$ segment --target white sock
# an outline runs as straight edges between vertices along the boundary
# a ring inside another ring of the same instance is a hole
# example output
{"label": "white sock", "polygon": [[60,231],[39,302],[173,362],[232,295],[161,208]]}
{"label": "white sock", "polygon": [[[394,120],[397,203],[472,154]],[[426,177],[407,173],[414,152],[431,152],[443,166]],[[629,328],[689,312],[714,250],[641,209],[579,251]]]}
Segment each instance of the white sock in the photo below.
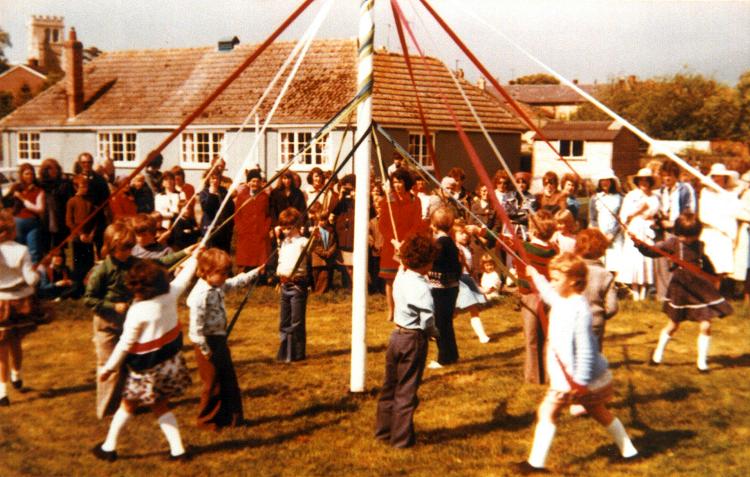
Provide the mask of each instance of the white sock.
{"label": "white sock", "polygon": [[113,416],[107,436],[101,447],[105,451],[110,452],[116,450],[118,436],[127,422],[132,416],[132,414],[128,413],[124,408],[120,407]]}
{"label": "white sock", "polygon": [[638,454],[638,452],[633,445],[625,430],[623,425],[618,418],[614,418],[610,425],[605,428],[615,442],[623,458],[630,458]]}
{"label": "white sock", "polygon": [[0,382],[0,399],[7,397],[7,383],[3,382]]}
{"label": "white sock", "polygon": [[185,451],[179,430],[176,418],[172,412],[168,412],[159,417],[158,423],[168,442],[170,447],[170,452],[172,456],[177,456],[183,454]]}
{"label": "white sock", "polygon": [[665,348],[671,337],[666,331],[662,331],[660,334],[659,340],[656,348],[653,353],[652,360],[657,363],[661,363],[663,359],[663,355]]}
{"label": "white sock", "polygon": [[490,338],[486,334],[480,317],[476,316],[471,318],[470,322],[472,327],[480,342],[485,343],[489,342]]}
{"label": "white sock", "polygon": [[553,440],[556,430],[555,424],[547,421],[541,421],[536,424],[534,435],[534,438],[528,461],[531,466],[537,468],[544,468],[547,456]]}
{"label": "white sock", "polygon": [[697,363],[697,367],[701,370],[708,370],[707,357],[711,339],[710,335],[699,334],[697,341],[698,356]]}
{"label": "white sock", "polygon": [[10,372],[10,378],[12,382],[16,382],[20,380],[21,379],[20,370],[11,369]]}
{"label": "white sock", "polygon": [[646,299],[648,287],[644,286],[640,288],[640,300],[643,301]]}

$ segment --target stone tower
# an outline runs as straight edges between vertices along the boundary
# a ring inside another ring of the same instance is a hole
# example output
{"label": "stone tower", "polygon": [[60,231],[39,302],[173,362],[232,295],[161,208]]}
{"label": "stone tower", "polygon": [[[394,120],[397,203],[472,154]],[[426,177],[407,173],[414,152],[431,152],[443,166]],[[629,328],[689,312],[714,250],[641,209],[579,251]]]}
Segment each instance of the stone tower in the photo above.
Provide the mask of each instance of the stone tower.
{"label": "stone tower", "polygon": [[64,18],[60,16],[32,15],[27,24],[28,38],[28,64],[37,67],[46,74],[62,71],[62,56],[64,37]]}

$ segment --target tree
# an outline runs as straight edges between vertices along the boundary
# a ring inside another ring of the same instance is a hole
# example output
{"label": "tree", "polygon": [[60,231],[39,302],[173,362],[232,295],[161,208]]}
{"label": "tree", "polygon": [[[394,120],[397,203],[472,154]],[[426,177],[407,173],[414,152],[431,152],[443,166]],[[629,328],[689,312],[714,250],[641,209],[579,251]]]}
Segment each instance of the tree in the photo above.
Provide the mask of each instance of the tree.
{"label": "tree", "polygon": [[0,27],[0,73],[6,71],[9,67],[7,59],[4,52],[5,47],[9,47],[12,46],[9,34]]}
{"label": "tree", "polygon": [[559,81],[555,77],[548,74],[542,73],[533,74],[522,76],[510,81],[510,84],[528,85],[543,84],[559,84]]}
{"label": "tree", "polygon": [[741,75],[736,86],[737,102],[738,112],[734,129],[734,138],[745,142],[750,143],[750,69]]}
{"label": "tree", "polygon": [[[736,91],[730,87],[696,73],[682,72],[672,76],[658,77],[641,81],[633,77],[626,79],[615,79],[608,84],[597,88],[596,96],[606,105],[651,136],[659,139],[684,140],[707,139],[727,139],[736,138],[737,119],[740,109]],[[610,118],[590,104],[586,104],[574,115],[573,120],[599,120]],[[750,90],[750,77],[747,85]]]}

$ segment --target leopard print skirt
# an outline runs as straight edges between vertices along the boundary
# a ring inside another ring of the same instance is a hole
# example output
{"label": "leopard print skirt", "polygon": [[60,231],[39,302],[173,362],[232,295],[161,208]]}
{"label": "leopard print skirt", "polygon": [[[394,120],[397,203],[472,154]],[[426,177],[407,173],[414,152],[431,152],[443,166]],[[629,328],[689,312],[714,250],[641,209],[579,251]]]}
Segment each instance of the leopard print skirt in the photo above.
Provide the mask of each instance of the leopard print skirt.
{"label": "leopard print skirt", "polygon": [[153,367],[143,371],[135,371],[129,368],[122,396],[129,401],[134,401],[143,406],[148,406],[163,398],[172,398],[182,395],[191,384],[191,378],[182,354],[178,353],[173,357]]}

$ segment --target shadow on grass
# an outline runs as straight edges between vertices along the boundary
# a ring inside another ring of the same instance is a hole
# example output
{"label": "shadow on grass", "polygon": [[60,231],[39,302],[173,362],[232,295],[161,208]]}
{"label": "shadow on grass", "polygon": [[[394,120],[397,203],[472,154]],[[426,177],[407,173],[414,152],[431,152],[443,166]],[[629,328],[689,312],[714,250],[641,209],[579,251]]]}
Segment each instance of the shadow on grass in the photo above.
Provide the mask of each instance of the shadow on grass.
{"label": "shadow on grass", "polygon": [[243,422],[245,426],[255,426],[272,422],[285,422],[305,417],[306,418],[313,417],[321,414],[334,412],[337,413],[353,413],[359,410],[359,405],[347,396],[336,401],[320,403],[315,403],[297,410],[290,414],[283,414],[259,417],[254,419],[247,419]]}
{"label": "shadow on grass", "polygon": [[[93,391],[96,389],[96,383],[92,381],[91,382],[65,387],[48,389],[40,392],[39,395],[40,398],[49,399],[79,393]],[[30,387],[29,390],[33,390]]]}
{"label": "shadow on grass", "polygon": [[722,368],[750,367],[750,353],[746,353],[739,356],[733,356],[723,355],[711,356],[709,362],[713,365],[714,363]]}
{"label": "shadow on grass", "polygon": [[493,333],[489,334],[491,342],[499,340],[499,339],[514,336],[521,332],[523,328],[515,326],[501,332]]}
{"label": "shadow on grass", "polygon": [[496,360],[498,359],[503,360],[509,359],[521,355],[524,351],[524,347],[518,347],[509,350],[475,356],[467,359],[463,359],[458,362],[461,363],[470,363],[479,361]]}
{"label": "shadow on grass", "polygon": [[[467,376],[479,371],[492,370],[497,369],[497,366],[485,365],[476,365],[469,368],[459,367],[461,365],[450,365],[446,368],[442,368],[441,370],[431,371],[433,374],[423,379],[422,384],[438,381],[460,375]],[[459,363],[465,363],[465,361]]]}
{"label": "shadow on grass", "polygon": [[[350,354],[351,351],[348,347],[343,349],[331,350],[315,354],[308,354],[305,362],[309,362],[317,359],[342,356]],[[264,364],[271,365],[277,363],[277,360],[272,356],[264,357],[241,360],[235,360],[234,363],[236,368],[237,368],[253,364]],[[379,345],[375,346],[368,346],[367,351],[369,353],[379,353],[383,352],[387,349],[387,345]]]}
{"label": "shadow on grass", "polygon": [[604,342],[605,347],[607,343],[618,342],[622,341],[638,336],[644,335],[647,333],[644,331],[637,331],[633,332],[616,334],[609,334],[604,337]]}
{"label": "shadow on grass", "polygon": [[535,412],[529,412],[519,415],[511,415],[507,413],[507,401],[503,401],[494,409],[491,421],[467,424],[451,428],[439,428],[419,432],[419,441],[428,444],[436,444],[445,442],[456,439],[462,439],[487,434],[496,430],[515,431],[529,427],[534,422],[535,416]]}

